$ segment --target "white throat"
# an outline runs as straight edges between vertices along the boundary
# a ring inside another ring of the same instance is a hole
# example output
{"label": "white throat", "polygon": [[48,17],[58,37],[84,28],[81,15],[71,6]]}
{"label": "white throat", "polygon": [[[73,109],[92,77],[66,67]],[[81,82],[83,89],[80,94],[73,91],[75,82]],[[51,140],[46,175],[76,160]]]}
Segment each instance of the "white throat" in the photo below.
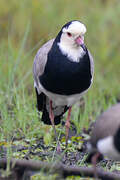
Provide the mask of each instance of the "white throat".
{"label": "white throat", "polygon": [[74,62],[79,62],[80,61],[80,57],[81,58],[84,56],[85,52],[82,48],[83,47],[78,46],[80,47],[71,47],[71,45],[64,43],[60,43],[62,42],[58,43],[59,49],[61,50],[62,54],[66,55],[68,58],[70,60]]}

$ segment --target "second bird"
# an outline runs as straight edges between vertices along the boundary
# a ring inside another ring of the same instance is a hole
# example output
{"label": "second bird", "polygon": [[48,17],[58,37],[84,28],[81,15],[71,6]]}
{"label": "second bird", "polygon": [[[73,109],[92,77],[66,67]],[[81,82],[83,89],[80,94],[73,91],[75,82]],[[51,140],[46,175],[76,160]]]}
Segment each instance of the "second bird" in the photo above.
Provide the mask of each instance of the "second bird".
{"label": "second bird", "polygon": [[33,68],[34,82],[34,86],[36,90],[37,100],[37,105],[38,111],[43,111],[42,117],[42,121],[46,124],[52,124],[56,135],[55,125],[59,124],[62,117],[64,113],[68,110],[68,114],[67,119],[65,124],[66,128],[66,145],[67,145],[70,123],[70,118],[72,105],[79,101],[82,95],[88,90],[91,85],[93,78],[94,65],[92,56],[85,45],[84,40],[84,36],[86,32],[86,28],[84,24],[79,21],[71,21],[65,24],[60,31],[56,37],[56,38],[49,41],[40,48],[37,53],[34,60]]}

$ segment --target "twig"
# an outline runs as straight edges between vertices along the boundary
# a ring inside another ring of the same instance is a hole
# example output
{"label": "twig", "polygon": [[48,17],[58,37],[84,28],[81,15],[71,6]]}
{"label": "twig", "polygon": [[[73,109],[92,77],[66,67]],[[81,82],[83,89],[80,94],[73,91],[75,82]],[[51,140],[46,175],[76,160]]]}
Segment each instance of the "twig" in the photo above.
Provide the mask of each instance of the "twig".
{"label": "twig", "polygon": [[[61,163],[49,163],[40,161],[30,160],[21,160],[11,159],[10,164],[11,169],[21,169],[25,172],[26,171],[37,171],[37,172],[41,170],[45,172],[53,173],[57,173],[62,175],[65,179],[68,176],[74,175],[74,176],[89,177],[94,177],[94,172],[93,168],[84,167],[74,166],[68,166],[64,165]],[[115,173],[111,172],[107,172],[100,168],[97,168],[97,173],[99,178],[103,180],[120,180],[120,174]],[[0,168],[4,168],[5,170],[7,163],[7,159],[1,159],[0,162]]]}

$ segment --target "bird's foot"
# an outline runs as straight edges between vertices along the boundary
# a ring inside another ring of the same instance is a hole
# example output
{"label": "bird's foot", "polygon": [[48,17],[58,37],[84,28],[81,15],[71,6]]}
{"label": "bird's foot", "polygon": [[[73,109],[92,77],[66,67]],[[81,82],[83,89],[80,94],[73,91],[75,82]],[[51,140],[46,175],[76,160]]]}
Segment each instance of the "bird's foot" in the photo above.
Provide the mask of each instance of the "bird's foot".
{"label": "bird's foot", "polygon": [[92,162],[94,170],[94,178],[97,180],[98,178],[97,170],[96,166],[98,158],[99,158],[100,154],[98,151],[92,158]]}
{"label": "bird's foot", "polygon": [[57,154],[60,154],[62,151],[60,144],[60,142],[58,142],[57,145],[56,150]]}

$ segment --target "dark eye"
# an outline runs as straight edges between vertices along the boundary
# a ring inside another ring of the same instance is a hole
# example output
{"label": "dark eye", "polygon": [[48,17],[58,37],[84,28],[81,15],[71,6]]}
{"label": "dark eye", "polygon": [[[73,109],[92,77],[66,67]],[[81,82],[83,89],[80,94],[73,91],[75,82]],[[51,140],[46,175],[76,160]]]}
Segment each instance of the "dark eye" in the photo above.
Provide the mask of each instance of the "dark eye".
{"label": "dark eye", "polygon": [[69,32],[67,32],[67,35],[70,37],[73,35]]}

